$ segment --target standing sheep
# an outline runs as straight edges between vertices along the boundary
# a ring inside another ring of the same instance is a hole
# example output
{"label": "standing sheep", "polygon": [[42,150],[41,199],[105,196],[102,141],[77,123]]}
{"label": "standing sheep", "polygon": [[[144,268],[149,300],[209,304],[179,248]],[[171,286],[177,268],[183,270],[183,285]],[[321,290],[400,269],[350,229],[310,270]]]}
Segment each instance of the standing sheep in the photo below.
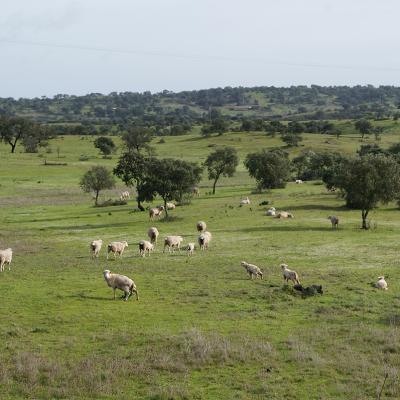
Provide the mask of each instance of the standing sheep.
{"label": "standing sheep", "polygon": [[187,252],[188,256],[190,256],[194,254],[195,247],[195,243],[191,243],[193,242],[189,243],[188,243],[186,247]]}
{"label": "standing sheep", "polygon": [[176,247],[180,252],[180,246],[183,239],[181,236],[167,236],[164,241],[164,249],[163,251],[164,253],[167,246],[170,253],[172,248],[172,250],[175,250]]}
{"label": "standing sheep", "polygon": [[125,191],[121,192],[120,197],[121,202],[122,200],[126,200],[130,199],[130,195],[129,191]]}
{"label": "standing sheep", "polygon": [[273,207],[272,207],[268,209],[266,213],[267,216],[276,216],[276,209]]}
{"label": "standing sheep", "polygon": [[388,285],[386,281],[384,276],[380,276],[379,278],[378,276],[378,281],[374,284],[375,288],[384,290],[388,290]]}
{"label": "standing sheep", "polygon": [[164,206],[158,206],[160,207],[150,208],[149,212],[149,216],[150,220],[153,220],[157,218],[161,217],[162,214],[164,210]]}
{"label": "standing sheep", "polygon": [[167,202],[166,204],[167,210],[172,210],[176,208],[176,205],[175,204],[171,202]]}
{"label": "standing sheep", "polygon": [[10,266],[12,261],[12,257],[13,253],[11,248],[7,248],[9,249],[1,250],[0,251],[0,272],[3,272],[5,267],[5,264],[8,264],[8,267],[10,271]]}
{"label": "standing sheep", "polygon": [[94,240],[90,243],[90,247],[92,254],[92,258],[98,258],[100,251],[102,247],[103,241],[100,239],[96,240]]}
{"label": "standing sheep", "polygon": [[200,188],[197,186],[192,186],[191,191],[192,195],[197,197],[200,196]]}
{"label": "standing sheep", "polygon": [[116,257],[117,253],[120,257],[121,258],[124,251],[125,247],[128,247],[128,243],[125,241],[121,242],[112,242],[108,245],[107,252],[107,259],[109,258],[109,254],[111,251],[114,255],[114,259],[116,259]]}
{"label": "standing sheep", "polygon": [[124,292],[125,296],[124,300],[127,301],[134,291],[136,295],[136,299],[139,300],[138,293],[136,286],[133,280],[124,275],[114,274],[109,271],[111,270],[104,270],[103,273],[104,278],[107,283],[107,285],[113,289],[113,295],[114,301],[116,297],[115,292],[116,289],[122,290]]}
{"label": "standing sheep", "polygon": [[157,243],[158,238],[159,234],[159,232],[157,228],[155,227],[150,227],[148,231],[148,237],[150,238],[150,242],[155,246]]}
{"label": "standing sheep", "polygon": [[261,277],[259,278],[263,279],[263,274],[259,267],[255,265],[247,263],[248,262],[242,261],[241,262],[241,266],[244,267],[249,275],[250,279],[253,279],[254,276],[257,280],[257,277]]}
{"label": "standing sheep", "polygon": [[332,229],[337,228],[338,228],[339,222],[339,218],[335,216],[330,216],[327,218],[331,221],[332,227]]}
{"label": "standing sheep", "polygon": [[300,284],[300,283],[298,275],[295,271],[290,270],[286,264],[282,264],[280,265],[282,270],[284,280],[287,282],[290,280],[295,284],[301,285]]}
{"label": "standing sheep", "polygon": [[244,205],[248,205],[251,204],[250,200],[247,196],[246,199],[242,199],[240,202],[240,206]]}
{"label": "standing sheep", "polygon": [[150,256],[150,252],[154,250],[154,245],[150,242],[145,240],[141,240],[139,243],[139,255],[142,255],[140,256],[145,257],[146,253]]}
{"label": "standing sheep", "polygon": [[280,218],[294,218],[294,216],[292,214],[285,211],[283,211],[279,212],[276,216],[276,218],[282,219]]}
{"label": "standing sheep", "polygon": [[207,226],[205,222],[203,221],[198,221],[196,225],[196,228],[198,232],[202,232],[206,231]]}
{"label": "standing sheep", "polygon": [[205,250],[208,249],[209,244],[212,239],[212,236],[210,232],[206,231],[205,230],[198,238],[198,242],[201,250]]}

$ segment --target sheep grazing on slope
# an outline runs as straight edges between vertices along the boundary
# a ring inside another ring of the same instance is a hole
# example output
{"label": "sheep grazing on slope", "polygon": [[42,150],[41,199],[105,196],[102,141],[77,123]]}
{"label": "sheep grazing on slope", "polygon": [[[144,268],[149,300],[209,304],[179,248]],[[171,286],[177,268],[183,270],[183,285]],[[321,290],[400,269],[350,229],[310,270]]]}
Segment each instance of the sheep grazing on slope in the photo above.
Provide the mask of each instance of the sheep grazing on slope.
{"label": "sheep grazing on slope", "polygon": [[159,236],[159,232],[157,228],[155,227],[150,227],[148,231],[148,237],[150,238],[150,242],[155,245],[157,244],[158,236]]}
{"label": "sheep grazing on slope", "polygon": [[108,245],[107,252],[107,259],[109,258],[109,254],[110,252],[114,254],[114,258],[115,260],[117,253],[120,257],[121,258],[124,251],[125,247],[128,247],[128,243],[125,241],[121,242],[112,242]]}
{"label": "sheep grazing on slope", "polygon": [[240,202],[240,206],[245,205],[250,205],[251,203],[249,198],[247,196],[246,198],[241,200]]}
{"label": "sheep grazing on slope", "polygon": [[378,276],[378,281],[374,284],[375,288],[384,290],[388,290],[388,285],[386,281],[384,276],[380,276],[379,278]]}
{"label": "sheep grazing on slope", "polygon": [[136,286],[133,280],[127,277],[127,276],[111,273],[110,270],[104,270],[103,273],[104,278],[107,283],[107,285],[113,289],[113,297],[115,301],[115,293],[116,289],[122,290],[124,292],[125,296],[124,300],[127,301],[132,294],[132,293],[136,293],[136,299],[139,300],[138,293]]}
{"label": "sheep grazing on slope", "polygon": [[206,231],[205,230],[198,238],[198,242],[201,250],[205,250],[208,249],[210,241],[212,240],[212,236],[210,232]]}
{"label": "sheep grazing on slope", "polygon": [[161,217],[162,214],[164,210],[164,206],[158,206],[160,207],[150,208],[149,213],[150,220],[153,220],[157,218]]}
{"label": "sheep grazing on slope", "polygon": [[194,254],[195,247],[195,243],[191,243],[193,242],[187,244],[186,249],[188,256],[190,256]]}
{"label": "sheep grazing on slope", "polygon": [[122,200],[126,200],[130,199],[130,195],[129,191],[125,191],[121,192],[120,197],[121,202]]}
{"label": "sheep grazing on slope", "polygon": [[304,182],[300,179],[296,179],[295,182],[297,184],[301,184]]}
{"label": "sheep grazing on slope", "polygon": [[300,283],[298,275],[295,271],[290,270],[286,264],[281,264],[281,267],[283,275],[284,280],[287,282],[290,280],[295,284],[301,285],[300,284]]}
{"label": "sheep grazing on slope", "polygon": [[200,188],[197,186],[192,186],[191,191],[192,195],[197,197],[200,196]]}
{"label": "sheep grazing on slope", "polygon": [[277,214],[276,213],[276,218],[294,218],[294,216],[292,214],[285,211],[282,211]]}
{"label": "sheep grazing on slope", "polygon": [[171,202],[167,202],[166,205],[167,210],[172,210],[176,208],[176,205],[175,204]]}
{"label": "sheep grazing on slope", "polygon": [[276,216],[276,209],[273,207],[272,207],[268,209],[266,213],[267,216]]}
{"label": "sheep grazing on slope", "polygon": [[92,258],[97,258],[99,255],[100,251],[102,247],[103,241],[100,239],[96,240],[94,240],[90,243],[90,247],[92,254]]}
{"label": "sheep grazing on slope", "polygon": [[150,256],[150,252],[154,250],[154,245],[150,242],[145,240],[141,240],[139,243],[139,254],[143,257],[145,257],[146,253]]}
{"label": "sheep grazing on slope", "polygon": [[329,216],[328,218],[331,222],[332,226],[332,230],[334,228],[338,228],[339,222],[339,218],[335,216]]}
{"label": "sheep grazing on slope", "polygon": [[203,221],[198,221],[196,225],[196,228],[198,232],[202,232],[206,231],[207,226],[205,222]]}
{"label": "sheep grazing on slope", "polygon": [[13,253],[11,248],[7,248],[9,249],[1,250],[0,251],[0,272],[3,272],[7,263],[9,270],[11,269],[10,266],[12,261],[12,257]]}
{"label": "sheep grazing on slope", "polygon": [[259,267],[255,265],[247,263],[248,262],[242,261],[241,262],[241,266],[244,267],[249,275],[250,279],[251,279],[259,277],[262,279],[263,279],[263,274]]}
{"label": "sheep grazing on slope", "polygon": [[166,248],[167,246],[170,253],[172,248],[172,250],[178,249],[180,252],[180,246],[183,239],[181,236],[167,236],[164,240],[164,248],[163,252],[165,252]]}

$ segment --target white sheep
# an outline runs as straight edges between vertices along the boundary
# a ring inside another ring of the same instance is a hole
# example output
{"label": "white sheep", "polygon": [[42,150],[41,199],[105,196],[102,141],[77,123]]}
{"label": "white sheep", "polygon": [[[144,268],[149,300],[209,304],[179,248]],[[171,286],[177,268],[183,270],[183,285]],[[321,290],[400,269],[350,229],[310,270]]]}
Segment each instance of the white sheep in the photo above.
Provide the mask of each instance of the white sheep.
{"label": "white sheep", "polygon": [[294,218],[294,216],[292,214],[285,211],[282,211],[277,214],[276,213],[276,218]]}
{"label": "white sheep", "polygon": [[192,195],[197,197],[200,196],[200,188],[197,186],[192,186],[191,190],[192,194]]}
{"label": "white sheep", "polygon": [[250,200],[247,196],[246,198],[241,200],[240,203],[241,207],[243,205],[247,205],[251,204]]}
{"label": "white sheep", "polygon": [[384,276],[380,276],[379,278],[378,276],[378,281],[376,282],[374,286],[379,289],[386,290],[388,290],[388,285],[386,281]]}
{"label": "white sheep", "polygon": [[122,200],[126,200],[130,199],[130,195],[129,191],[125,191],[121,192],[120,197],[121,202]]}
{"label": "white sheep", "polygon": [[188,256],[190,256],[194,254],[195,247],[195,243],[191,243],[193,242],[189,243],[188,243],[186,247],[187,252]]}
{"label": "white sheep", "polygon": [[208,249],[209,244],[212,239],[212,236],[210,232],[208,231],[204,231],[198,238],[198,242],[201,250],[205,250]]}
{"label": "white sheep", "polygon": [[246,270],[249,275],[250,279],[253,279],[254,276],[257,280],[257,277],[261,277],[259,278],[263,279],[263,274],[259,267],[255,265],[247,263],[248,262],[242,261],[241,262],[241,266],[243,266]]}
{"label": "white sheep", "polygon": [[287,282],[290,280],[295,284],[301,285],[300,284],[299,278],[297,272],[288,269],[288,265],[284,264],[279,265],[281,266],[282,271],[284,280]]}
{"label": "white sheep", "polygon": [[269,216],[276,216],[276,209],[273,207],[271,207],[271,208],[267,210],[266,215]]}
{"label": "white sheep", "polygon": [[90,248],[92,252],[92,258],[97,258],[99,255],[100,251],[102,247],[103,241],[100,239],[96,240],[93,240],[90,244]]}
{"label": "white sheep", "polygon": [[155,227],[150,227],[148,231],[148,237],[150,238],[150,242],[155,245],[157,244],[158,236],[159,236],[159,232],[157,228]]}
{"label": "white sheep", "polygon": [[304,181],[300,179],[296,179],[295,182],[297,184],[302,184],[303,182]]}
{"label": "white sheep", "polygon": [[331,222],[332,226],[332,230],[334,228],[338,228],[339,222],[339,218],[335,216],[329,216],[328,218]]}
{"label": "white sheep", "polygon": [[133,280],[127,277],[127,276],[111,273],[110,270],[104,270],[103,273],[104,278],[107,283],[107,285],[113,289],[113,297],[115,301],[115,293],[116,289],[122,290],[124,292],[125,296],[124,300],[127,301],[134,291],[136,295],[136,299],[139,300],[138,293],[136,286]]}
{"label": "white sheep", "polygon": [[141,240],[139,243],[139,254],[143,257],[145,257],[146,253],[150,256],[150,252],[154,250],[154,245],[150,242],[145,240]]}
{"label": "white sheep", "polygon": [[128,247],[128,243],[125,241],[121,242],[110,242],[112,243],[108,244],[107,253],[107,259],[109,258],[109,254],[111,251],[114,255],[114,258],[115,260],[117,253],[120,257],[121,258],[124,251],[125,247]]}
{"label": "white sheep", "polygon": [[198,221],[196,225],[196,227],[197,231],[202,232],[206,231],[207,226],[205,222],[203,221]]}
{"label": "white sheep", "polygon": [[172,210],[176,208],[176,205],[175,204],[171,202],[167,202],[166,204],[167,210]]}
{"label": "white sheep", "polygon": [[160,207],[150,208],[149,213],[150,220],[154,220],[156,218],[162,217],[161,216],[164,210],[164,206],[158,206]]}
{"label": "white sheep", "polygon": [[163,251],[164,253],[167,246],[170,253],[172,248],[172,250],[175,250],[176,247],[180,252],[180,246],[183,239],[181,236],[167,236],[164,240],[164,249]]}
{"label": "white sheep", "polygon": [[8,248],[4,250],[0,250],[0,272],[3,272],[5,268],[5,265],[8,264],[9,271],[11,269],[10,266],[12,261],[12,257],[13,253],[11,248]]}

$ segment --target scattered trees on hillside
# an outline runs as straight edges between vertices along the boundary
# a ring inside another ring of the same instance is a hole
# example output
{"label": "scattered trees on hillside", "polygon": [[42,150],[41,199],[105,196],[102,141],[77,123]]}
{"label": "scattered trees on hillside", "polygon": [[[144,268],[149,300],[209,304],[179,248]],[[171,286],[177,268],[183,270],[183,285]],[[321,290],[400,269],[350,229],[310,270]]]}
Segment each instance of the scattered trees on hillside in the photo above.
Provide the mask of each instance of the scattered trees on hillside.
{"label": "scattered trees on hillside", "polygon": [[364,156],[345,160],[338,164],[332,167],[331,172],[324,180],[328,187],[333,186],[340,189],[347,206],[352,208],[361,210],[362,224],[362,229],[368,229],[369,225],[367,219],[369,212],[380,203],[385,204],[400,197],[400,165],[394,158],[379,154],[368,154]]}
{"label": "scattered trees on hillside", "polygon": [[98,199],[99,195],[102,190],[111,189],[115,187],[115,182],[114,178],[107,168],[103,166],[94,166],[84,174],[80,182],[80,186],[84,192],[88,193],[93,192],[94,196],[95,205],[98,206]]}
{"label": "scattered trees on hillside", "polygon": [[224,147],[213,152],[209,154],[204,164],[208,171],[208,178],[213,181],[213,189],[212,193],[215,194],[216,185],[221,175],[227,177],[231,177],[235,173],[239,160],[236,149],[232,147]]}
{"label": "scattered trees on hillside", "polygon": [[370,134],[372,130],[372,126],[371,122],[365,119],[359,119],[361,120],[357,120],[354,125],[357,131],[359,131],[361,135],[362,139],[364,139],[365,135]]}
{"label": "scattered trees on hillside", "polygon": [[153,135],[151,130],[147,127],[131,125],[124,127],[123,130],[122,139],[126,146],[129,151],[135,151],[139,152],[143,150],[147,150],[148,151],[152,149],[149,144],[151,141]]}
{"label": "scattered trees on hillside", "polygon": [[100,150],[104,157],[109,155],[115,152],[116,148],[116,146],[114,142],[111,138],[102,136],[97,138],[96,138],[94,142],[94,146]]}
{"label": "scattered trees on hillside", "polygon": [[286,182],[289,178],[290,170],[290,161],[287,153],[279,149],[269,151],[263,150],[259,152],[248,154],[245,161],[245,166],[249,172],[250,176],[256,180],[258,190],[267,189],[281,188],[285,187]]}
{"label": "scattered trees on hillside", "polygon": [[281,138],[284,143],[289,147],[297,147],[299,144],[303,139],[301,134],[300,133],[290,132],[286,132],[285,134],[281,135]]}

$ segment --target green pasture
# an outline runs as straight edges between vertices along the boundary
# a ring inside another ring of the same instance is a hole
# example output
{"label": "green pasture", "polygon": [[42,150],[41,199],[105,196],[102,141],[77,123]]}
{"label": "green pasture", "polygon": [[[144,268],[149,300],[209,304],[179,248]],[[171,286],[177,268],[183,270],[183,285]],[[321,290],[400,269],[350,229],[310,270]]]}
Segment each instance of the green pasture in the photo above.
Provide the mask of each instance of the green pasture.
{"label": "green pasture", "polygon": [[[400,211],[395,203],[380,207],[371,214],[371,231],[360,231],[360,212],[343,208],[343,201],[315,181],[298,185],[290,182],[286,188],[253,195],[254,184],[241,164],[235,177],[221,180],[215,196],[209,195],[210,181],[202,180],[200,197],[172,211],[170,220],[150,222],[146,212],[136,212],[133,198],[126,206],[94,208],[90,195],[81,192],[78,183],[81,175],[92,165],[101,164],[113,168],[119,155],[104,160],[93,146],[93,138],[65,137],[50,141],[51,154],[42,149],[40,154],[10,153],[5,145],[0,145],[0,250],[11,246],[15,252],[11,270],[0,274],[0,399],[150,399],[154,400],[203,399],[376,399],[384,383],[381,399],[399,399],[400,337],[400,283],[399,279]],[[201,163],[215,146],[229,145],[238,149],[242,161],[247,153],[283,145],[279,138],[270,138],[260,133],[231,133],[206,139],[193,135],[155,139],[153,144],[159,157],[177,157]],[[196,221],[205,220],[214,237],[208,252],[196,251],[192,258],[184,253],[162,254],[162,238],[169,234],[182,234],[185,243],[197,241]],[[362,143],[353,133],[338,138],[319,135],[306,135],[301,147],[291,151],[291,157],[305,148],[354,153]],[[138,287],[140,300],[114,301],[101,273],[106,269],[132,277]],[[304,298],[283,282],[279,267],[282,261],[298,272],[303,285],[322,284],[325,294]],[[137,241],[147,238],[147,228],[158,226],[161,240],[150,258],[138,257]],[[105,251],[107,242],[127,239],[129,246],[121,259],[107,261]],[[264,279],[251,281],[239,263],[243,260],[259,265],[264,272]],[[294,220],[282,220],[266,217],[265,212],[269,205],[294,213]],[[98,261],[91,260],[88,247],[90,240],[103,238],[104,246]],[[386,275],[389,291],[378,291],[370,285],[381,275]],[[383,135],[380,145],[385,148],[399,140],[395,130]],[[332,230],[327,217],[332,214],[339,216],[341,223],[338,230]],[[123,185],[120,181],[117,188],[101,195],[103,199],[116,198]],[[251,206],[239,207],[240,199],[247,196],[251,199]],[[44,161],[51,162],[67,165],[44,165]],[[373,143],[372,136],[363,143]]]}

